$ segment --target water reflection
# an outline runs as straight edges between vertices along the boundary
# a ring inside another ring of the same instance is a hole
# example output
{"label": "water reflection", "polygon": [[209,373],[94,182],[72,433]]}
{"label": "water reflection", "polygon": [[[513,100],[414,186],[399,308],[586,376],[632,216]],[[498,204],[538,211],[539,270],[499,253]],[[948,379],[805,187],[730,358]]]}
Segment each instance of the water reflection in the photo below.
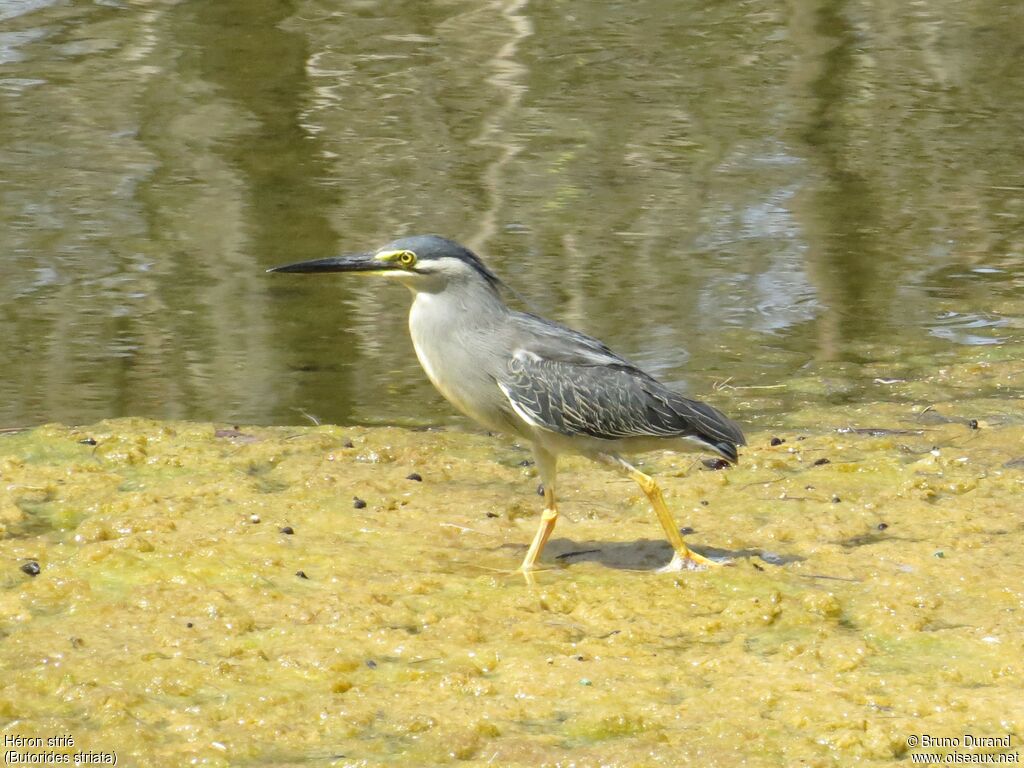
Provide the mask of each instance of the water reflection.
{"label": "water reflection", "polygon": [[929,328],[930,333],[939,338],[961,344],[978,346],[1000,344],[1007,340],[1006,336],[985,335],[981,332],[999,328],[1007,328],[1012,324],[1007,318],[971,313],[964,314],[957,312],[950,311],[941,314],[936,320],[936,324]]}
{"label": "water reflection", "polygon": [[722,381],[757,388],[808,375],[829,380],[825,396],[806,389],[720,391],[717,402],[769,418],[813,397],[873,397],[873,380],[977,347],[1020,343],[1024,312],[1024,189],[1020,185],[1024,72],[1018,66],[1024,18],[1002,2],[874,3],[816,0],[753,7],[650,0],[611,6],[574,2],[545,6],[514,0],[462,0],[438,5],[399,0],[344,5],[259,0],[142,5],[64,5],[0,0],[0,229],[7,271],[0,288],[0,425],[56,420],[82,422],[123,414],[265,422],[296,422],[302,409],[328,421],[447,421],[454,417],[418,370],[405,329],[407,297],[401,289],[328,276],[301,280],[263,274],[275,264],[371,246],[406,233],[435,231],[469,242],[540,311],[605,339],[678,387],[704,393]]}

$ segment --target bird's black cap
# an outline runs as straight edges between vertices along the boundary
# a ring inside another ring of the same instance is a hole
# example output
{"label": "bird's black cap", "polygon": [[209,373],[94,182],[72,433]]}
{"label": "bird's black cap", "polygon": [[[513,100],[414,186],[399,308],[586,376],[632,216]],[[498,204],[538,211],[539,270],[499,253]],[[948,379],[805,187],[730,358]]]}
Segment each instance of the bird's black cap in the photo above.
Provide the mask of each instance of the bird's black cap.
{"label": "bird's black cap", "polygon": [[497,275],[472,251],[459,243],[435,234],[408,236],[391,242],[379,248],[377,252],[395,250],[408,250],[414,252],[418,260],[425,260],[445,258],[452,258],[460,260],[472,267],[493,285],[498,286],[501,282]]}

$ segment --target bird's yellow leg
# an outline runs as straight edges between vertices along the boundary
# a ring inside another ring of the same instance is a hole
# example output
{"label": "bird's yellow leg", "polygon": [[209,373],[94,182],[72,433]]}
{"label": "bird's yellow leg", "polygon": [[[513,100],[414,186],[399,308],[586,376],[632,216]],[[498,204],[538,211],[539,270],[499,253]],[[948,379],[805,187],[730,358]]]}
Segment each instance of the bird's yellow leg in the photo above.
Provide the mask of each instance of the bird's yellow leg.
{"label": "bird's yellow leg", "polygon": [[530,571],[536,567],[536,563],[553,531],[557,521],[558,514],[554,498],[554,490],[545,486],[544,492],[545,496],[545,508],[542,512],[540,524],[521,567],[521,571]]}
{"label": "bird's yellow leg", "polygon": [[554,529],[558,515],[555,497],[555,486],[557,457],[535,445],[534,452],[538,473],[544,488],[545,507],[542,512],[541,521],[537,531],[521,566],[519,570],[528,575],[535,568],[543,550]]}
{"label": "bird's yellow leg", "polygon": [[672,563],[667,566],[667,570],[675,570],[683,568],[710,567],[718,567],[724,564],[692,551],[686,544],[667,506],[660,488],[654,479],[637,469],[616,455],[613,462],[639,485],[653,508],[668,540],[675,552]]}

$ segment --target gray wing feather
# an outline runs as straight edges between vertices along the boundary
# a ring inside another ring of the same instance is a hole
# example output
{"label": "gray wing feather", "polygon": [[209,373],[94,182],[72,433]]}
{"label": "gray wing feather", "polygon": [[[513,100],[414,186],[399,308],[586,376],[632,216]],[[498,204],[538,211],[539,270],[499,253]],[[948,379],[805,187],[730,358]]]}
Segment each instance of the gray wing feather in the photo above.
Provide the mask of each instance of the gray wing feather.
{"label": "gray wing feather", "polygon": [[616,354],[599,340],[563,325],[529,313],[515,312],[514,317],[514,334],[521,348],[544,359],[595,365],[622,365],[633,367],[630,363]]}
{"label": "gray wing feather", "polygon": [[498,382],[509,401],[521,415],[536,426],[567,435],[584,435],[607,440],[650,437],[688,437],[697,439],[734,461],[737,446],[746,443],[737,425],[711,406],[679,395],[614,353],[598,340],[531,315],[519,315],[521,347],[509,361],[507,373]]}

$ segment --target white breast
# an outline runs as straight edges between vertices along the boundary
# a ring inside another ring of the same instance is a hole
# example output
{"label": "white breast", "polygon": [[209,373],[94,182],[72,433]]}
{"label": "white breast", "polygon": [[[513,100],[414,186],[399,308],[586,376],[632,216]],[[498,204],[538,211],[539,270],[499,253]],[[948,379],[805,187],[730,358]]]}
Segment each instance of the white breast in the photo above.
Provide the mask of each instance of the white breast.
{"label": "white breast", "polygon": [[436,320],[431,306],[432,294],[418,293],[415,297],[409,315],[409,323],[410,335],[420,364],[435,387],[445,395],[444,389],[432,360],[424,351],[425,347],[434,350],[435,357],[444,344],[437,344]]}
{"label": "white breast", "polygon": [[[491,430],[508,431],[508,425],[495,418],[496,414],[475,407],[480,394],[493,386],[497,394],[496,386],[478,355],[485,346],[473,334],[479,332],[469,327],[454,328],[449,306],[442,306],[448,299],[424,292],[416,294],[409,316],[410,333],[419,362],[436,389],[463,414]],[[470,397],[471,391],[477,397]]]}

